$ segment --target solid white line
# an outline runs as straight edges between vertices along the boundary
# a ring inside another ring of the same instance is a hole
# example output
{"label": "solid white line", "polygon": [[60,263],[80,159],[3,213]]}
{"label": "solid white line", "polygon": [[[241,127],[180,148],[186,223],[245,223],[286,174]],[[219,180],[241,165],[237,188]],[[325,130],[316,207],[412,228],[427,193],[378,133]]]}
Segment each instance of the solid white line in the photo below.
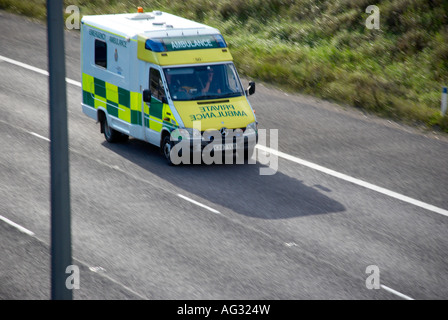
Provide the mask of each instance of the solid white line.
{"label": "solid white line", "polygon": [[[33,71],[46,76],[50,76],[49,75],[48,71],[20,62],[6,57],[0,55],[0,60],[10,63],[29,70]],[[67,78],[66,77],[66,82],[73,85],[80,87],[81,87],[81,83],[77,81]]]}
{"label": "solid white line", "polygon": [[196,201],[180,194],[178,194],[176,195],[188,201],[204,208],[208,210],[217,214],[221,214],[220,212],[214,209]]}
{"label": "solid white line", "polygon": [[1,220],[16,228],[20,231],[29,235],[34,236],[35,234],[31,231],[21,226],[6,218],[0,215],[0,220]]}
{"label": "solid white line", "polygon": [[14,60],[0,55],[0,60],[4,60],[4,61],[21,67],[47,76],[49,75],[48,71],[34,67],[30,65]]}
{"label": "solid white line", "polygon": [[414,300],[414,299],[395,290],[383,285],[380,285],[380,287],[387,291],[389,291],[389,292],[398,296],[406,300]]}
{"label": "solid white line", "polygon": [[[16,228],[20,231],[24,233],[34,237],[35,233],[19,225],[4,217],[0,215],[0,220],[1,220],[12,226]],[[136,295],[145,300],[148,300],[148,298],[142,295],[128,287],[114,279],[109,276],[104,274],[100,274],[100,276],[104,277],[122,287],[135,295]],[[88,266],[88,264],[84,262],[82,262],[78,259],[75,259],[87,266]]]}
{"label": "solid white line", "polygon": [[50,142],[50,139],[47,138],[38,134],[33,132],[29,132],[30,134],[35,136],[39,138],[47,141]]}
{"label": "solid white line", "polygon": [[[445,216],[448,216],[448,210],[443,209],[435,206],[412,198],[398,193],[352,177],[313,163],[265,146],[257,145],[256,147],[261,150],[272,153],[278,156],[313,169],[355,184],[391,197],[414,205]],[[21,62],[5,57],[0,55],[0,59],[4,61],[48,76],[48,72],[46,71]],[[66,78],[67,83],[69,83],[81,87],[81,82]]]}
{"label": "solid white line", "polygon": [[412,198],[384,188],[375,185],[367,182],[347,175],[327,168],[313,163],[279,151],[270,148],[262,145],[257,145],[256,148],[276,155],[283,158],[302,165],[321,172],[366,188],[383,194],[388,196],[411,204],[425,209],[448,217],[448,210],[443,209],[435,206]]}
{"label": "solid white line", "polygon": [[77,81],[67,78],[66,77],[66,82],[73,85],[80,87],[81,87],[81,83]]}

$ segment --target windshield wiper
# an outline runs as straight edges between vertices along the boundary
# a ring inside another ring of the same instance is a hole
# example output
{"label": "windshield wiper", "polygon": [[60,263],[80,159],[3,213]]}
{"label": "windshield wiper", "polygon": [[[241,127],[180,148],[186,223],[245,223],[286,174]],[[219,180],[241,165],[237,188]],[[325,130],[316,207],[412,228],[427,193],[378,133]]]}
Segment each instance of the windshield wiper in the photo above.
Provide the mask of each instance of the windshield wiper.
{"label": "windshield wiper", "polygon": [[239,92],[235,92],[231,93],[221,94],[208,95],[204,95],[190,99],[193,100],[201,100],[214,99],[218,99],[243,95]]}
{"label": "windshield wiper", "polygon": [[212,99],[219,98],[222,96],[220,95],[215,94],[213,95],[204,95],[194,98],[196,100],[201,100]]}
{"label": "windshield wiper", "polygon": [[229,97],[240,96],[243,94],[240,92],[229,92],[231,93],[221,94],[219,96],[220,98]]}

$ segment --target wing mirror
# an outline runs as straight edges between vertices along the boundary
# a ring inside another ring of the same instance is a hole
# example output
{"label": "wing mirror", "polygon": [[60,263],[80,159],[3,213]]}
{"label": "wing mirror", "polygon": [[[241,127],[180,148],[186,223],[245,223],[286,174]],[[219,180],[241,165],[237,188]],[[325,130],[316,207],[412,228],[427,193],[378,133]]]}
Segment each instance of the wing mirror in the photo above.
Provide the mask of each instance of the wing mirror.
{"label": "wing mirror", "polygon": [[151,101],[151,91],[149,89],[145,89],[144,91],[143,89],[143,101],[147,103],[150,103]]}
{"label": "wing mirror", "polygon": [[251,95],[255,93],[255,82],[251,81],[250,83],[249,81],[249,86],[246,90],[246,95]]}

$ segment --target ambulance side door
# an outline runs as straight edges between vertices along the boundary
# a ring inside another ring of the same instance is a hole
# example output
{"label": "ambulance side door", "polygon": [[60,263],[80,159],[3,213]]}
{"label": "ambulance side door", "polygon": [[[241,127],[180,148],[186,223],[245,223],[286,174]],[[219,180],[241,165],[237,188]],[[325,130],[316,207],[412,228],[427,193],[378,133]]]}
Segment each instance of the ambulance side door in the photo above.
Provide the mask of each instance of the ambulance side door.
{"label": "ambulance side door", "polygon": [[143,110],[145,133],[146,139],[150,142],[156,145],[160,145],[160,134],[162,129],[163,123],[162,117],[163,115],[163,103],[166,102],[166,96],[162,78],[159,69],[150,66],[147,79],[148,79],[146,87],[150,90],[151,94],[151,98],[149,103],[145,102],[143,105]]}

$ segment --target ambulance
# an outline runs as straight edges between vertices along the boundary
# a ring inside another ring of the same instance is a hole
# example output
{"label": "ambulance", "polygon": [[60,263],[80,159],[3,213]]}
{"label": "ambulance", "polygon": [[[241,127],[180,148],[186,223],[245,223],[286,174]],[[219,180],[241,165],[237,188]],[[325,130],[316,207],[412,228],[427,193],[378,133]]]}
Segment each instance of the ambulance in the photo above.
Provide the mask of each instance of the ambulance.
{"label": "ambulance", "polygon": [[[187,153],[213,156],[223,154],[250,159],[258,139],[257,119],[247,97],[255,92],[255,83],[251,81],[246,89],[242,85],[227,44],[219,30],[206,25],[161,11],[144,12],[140,6],[135,13],[82,16],[81,26],[82,112],[99,123],[101,132],[109,143],[124,142],[130,137],[142,140],[159,147],[162,154],[170,165],[179,164],[178,158]],[[193,157],[184,157],[181,162],[186,163]],[[180,142],[184,147],[175,149]]]}

